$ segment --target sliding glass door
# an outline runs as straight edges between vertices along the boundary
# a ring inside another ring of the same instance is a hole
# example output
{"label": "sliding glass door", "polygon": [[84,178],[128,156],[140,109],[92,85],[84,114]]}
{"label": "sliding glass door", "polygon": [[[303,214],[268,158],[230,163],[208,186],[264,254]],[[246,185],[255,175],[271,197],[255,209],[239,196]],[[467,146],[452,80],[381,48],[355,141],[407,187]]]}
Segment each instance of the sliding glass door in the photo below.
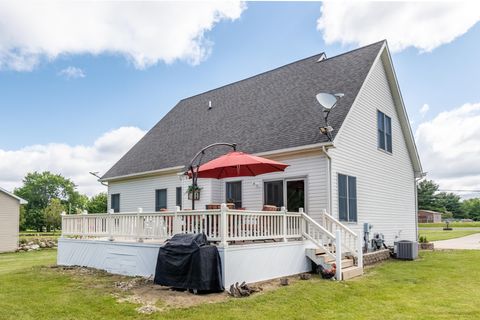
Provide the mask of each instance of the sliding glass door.
{"label": "sliding glass door", "polygon": [[298,212],[300,208],[305,208],[305,180],[301,179],[302,180],[286,180],[286,196],[287,210],[291,212]]}

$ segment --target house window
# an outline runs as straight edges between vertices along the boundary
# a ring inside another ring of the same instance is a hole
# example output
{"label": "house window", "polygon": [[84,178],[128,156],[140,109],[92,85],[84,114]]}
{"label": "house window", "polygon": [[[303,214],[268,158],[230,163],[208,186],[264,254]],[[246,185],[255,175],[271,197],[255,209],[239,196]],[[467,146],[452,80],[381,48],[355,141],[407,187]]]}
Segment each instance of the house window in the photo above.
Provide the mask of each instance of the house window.
{"label": "house window", "polygon": [[120,212],[120,194],[111,194],[111,208],[115,213]]}
{"label": "house window", "polygon": [[356,181],[356,177],[349,176],[341,174],[338,174],[338,185],[339,207],[339,220],[343,221],[352,222],[357,222],[357,202]]}
{"label": "house window", "polygon": [[181,187],[177,187],[176,190],[176,206],[180,207],[181,210],[182,207],[182,189]]}
{"label": "house window", "polygon": [[159,211],[162,209],[166,209],[167,207],[167,189],[159,189],[155,190],[155,211]]}
{"label": "house window", "polygon": [[242,185],[241,181],[237,181],[235,182],[226,182],[226,202],[229,203],[233,203],[235,204],[235,208],[237,209],[242,207]]}
{"label": "house window", "polygon": [[391,118],[387,116],[382,112],[381,111],[377,111],[377,116],[378,138],[378,148],[386,151],[391,153],[392,151],[392,141],[391,122]]}
{"label": "house window", "polygon": [[270,181],[264,182],[264,204],[267,205],[274,205],[278,207],[280,207],[284,206],[283,187],[283,180],[279,180],[277,181]]}

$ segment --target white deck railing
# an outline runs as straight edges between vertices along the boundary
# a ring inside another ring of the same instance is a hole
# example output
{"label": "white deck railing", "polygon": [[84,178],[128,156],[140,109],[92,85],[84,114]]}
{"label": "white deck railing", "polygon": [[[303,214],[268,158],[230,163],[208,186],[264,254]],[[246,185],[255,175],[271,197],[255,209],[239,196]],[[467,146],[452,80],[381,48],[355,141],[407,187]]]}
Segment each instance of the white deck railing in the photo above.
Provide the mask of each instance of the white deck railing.
{"label": "white deck railing", "polygon": [[208,240],[217,242],[225,246],[232,242],[241,241],[270,240],[309,239],[319,248],[323,249],[326,254],[337,261],[337,270],[341,270],[342,253],[348,253],[356,258],[357,266],[363,266],[362,244],[360,238],[352,230],[324,211],[320,223],[311,218],[300,209],[300,212],[287,212],[283,207],[281,211],[267,211],[233,210],[229,209],[224,203],[219,210],[181,210],[177,206],[175,211],[155,212],[143,212],[141,208],[136,212],[120,213],[94,214],[62,215],[62,236],[69,236],[86,238],[131,239],[138,241],[148,239],[164,241],[179,233],[205,233]]}
{"label": "white deck railing", "polygon": [[177,207],[175,211],[155,212],[143,212],[140,208],[137,212],[94,214],[62,215],[62,236],[76,236],[86,238],[107,238],[111,240],[118,239],[135,239],[140,242],[145,239],[164,240],[171,238],[176,233],[205,233],[209,241],[220,242],[225,245],[229,242],[236,241],[278,239],[285,240],[302,237],[301,222],[301,214],[287,211],[283,208],[279,212],[232,210],[228,209],[225,204],[219,210],[181,210]]}

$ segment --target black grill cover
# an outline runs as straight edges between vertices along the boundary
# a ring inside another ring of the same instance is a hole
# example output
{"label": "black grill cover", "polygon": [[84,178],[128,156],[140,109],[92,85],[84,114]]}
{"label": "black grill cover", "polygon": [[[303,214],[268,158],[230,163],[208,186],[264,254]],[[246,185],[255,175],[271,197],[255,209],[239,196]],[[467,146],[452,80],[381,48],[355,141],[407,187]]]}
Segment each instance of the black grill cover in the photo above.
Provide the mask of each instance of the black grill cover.
{"label": "black grill cover", "polygon": [[217,247],[209,245],[205,234],[176,234],[163,246],[159,250],[157,261],[154,283],[165,286],[169,286],[181,289],[191,289],[199,291],[219,292],[224,290],[222,279],[221,262]]}

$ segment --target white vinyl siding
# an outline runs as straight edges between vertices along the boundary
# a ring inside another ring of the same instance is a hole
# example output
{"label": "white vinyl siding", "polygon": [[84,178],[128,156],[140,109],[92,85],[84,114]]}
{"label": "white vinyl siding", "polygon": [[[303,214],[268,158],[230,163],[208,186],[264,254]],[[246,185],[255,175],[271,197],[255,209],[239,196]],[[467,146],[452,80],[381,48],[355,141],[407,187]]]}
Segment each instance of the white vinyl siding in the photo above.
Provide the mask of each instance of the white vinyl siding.
{"label": "white vinyl siding", "polygon": [[[319,220],[322,210],[328,208],[328,163],[326,158],[321,151],[311,153],[287,156],[267,157],[291,165],[283,172],[278,172],[261,175],[253,177],[242,177],[242,206],[247,209],[254,210],[262,210],[264,202],[264,182],[271,181],[289,179],[305,179],[305,211],[313,218]],[[222,191],[223,197],[220,202],[225,202],[225,181],[238,181],[239,178],[222,179]]]}
{"label": "white vinyl siding", "polygon": [[18,200],[0,191],[0,252],[13,251],[17,248],[18,243],[19,225],[19,215],[20,205]]}
{"label": "white vinyl siding", "polygon": [[[335,148],[329,150],[332,157],[332,209],[334,216],[339,216],[338,189],[338,173],[357,177],[357,223],[348,225],[362,235],[364,222],[370,222],[373,226],[372,233],[383,233],[388,244],[392,244],[397,239],[416,240],[415,221],[416,217],[414,173],[411,161],[387,79],[382,60],[380,58],[374,65],[368,78],[342,126],[335,140]],[[378,144],[377,109],[391,116],[392,147],[396,151],[392,153],[378,152]]]}
{"label": "white vinyl siding", "polygon": [[[230,181],[241,181],[242,189],[242,207],[252,210],[262,210],[264,199],[263,181],[294,178],[305,179],[306,205],[305,211],[314,218],[319,219],[321,211],[326,208],[328,203],[327,164],[326,157],[319,151],[293,156],[271,158],[291,165],[283,172],[270,173],[253,177],[243,177],[218,180],[214,179],[198,179],[198,184],[202,188],[200,200],[195,202],[195,209],[205,209],[206,204],[226,202],[226,191],[225,182]],[[191,183],[189,179],[180,178],[175,174],[126,180],[109,183],[109,194],[120,193],[120,204],[121,212],[135,212],[140,206],[145,211],[155,211],[155,189],[167,189],[167,200],[168,210],[174,210],[176,202],[176,188],[182,185],[183,193],[183,208],[191,209],[191,200],[188,200],[185,192]]]}
{"label": "white vinyl siding", "polygon": [[[109,182],[108,195],[120,193],[120,212],[134,212],[141,208],[146,212],[151,212],[155,211],[155,190],[162,189],[167,189],[167,209],[173,211],[177,203],[177,196],[176,187],[182,187],[182,208],[187,209],[191,209],[191,200],[188,200],[188,195],[186,192],[192,180],[173,174],[155,176]],[[212,202],[212,183],[213,179],[198,179],[198,185],[202,188],[199,200],[195,201],[195,207],[198,209],[204,209],[205,205]],[[110,206],[110,197],[109,195],[109,208]]]}

